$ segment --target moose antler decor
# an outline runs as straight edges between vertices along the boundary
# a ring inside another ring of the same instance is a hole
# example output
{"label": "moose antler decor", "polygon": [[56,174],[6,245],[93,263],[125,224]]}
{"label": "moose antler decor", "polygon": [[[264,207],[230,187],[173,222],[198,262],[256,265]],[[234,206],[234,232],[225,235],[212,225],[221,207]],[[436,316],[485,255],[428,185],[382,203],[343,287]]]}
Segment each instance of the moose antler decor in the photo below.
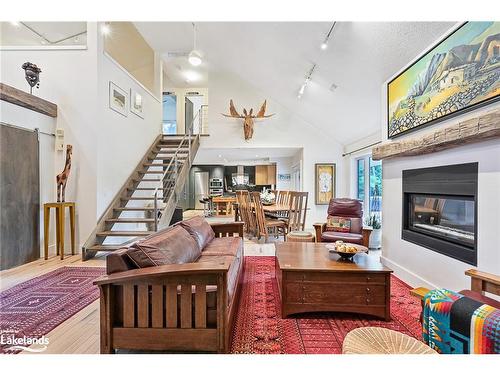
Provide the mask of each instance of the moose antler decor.
{"label": "moose antler decor", "polygon": [[259,111],[256,115],[253,115],[253,109],[252,107],[248,113],[244,107],[243,111],[243,115],[240,115],[235,108],[235,107],[231,98],[230,103],[230,109],[229,107],[230,115],[224,114],[222,115],[226,117],[239,118],[244,119],[244,135],[246,142],[252,138],[253,134],[254,119],[259,118],[267,118],[273,116],[274,114],[269,115],[265,115],[266,107],[266,99],[261,107]]}

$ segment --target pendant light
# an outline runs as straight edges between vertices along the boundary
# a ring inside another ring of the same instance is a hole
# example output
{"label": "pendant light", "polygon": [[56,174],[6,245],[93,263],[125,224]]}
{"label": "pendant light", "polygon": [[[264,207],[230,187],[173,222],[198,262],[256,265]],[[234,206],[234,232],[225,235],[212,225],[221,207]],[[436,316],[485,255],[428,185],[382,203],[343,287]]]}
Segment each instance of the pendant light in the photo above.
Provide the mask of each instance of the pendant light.
{"label": "pendant light", "polygon": [[202,62],[201,56],[199,52],[196,49],[196,30],[195,25],[196,24],[192,23],[193,29],[193,50],[189,53],[188,60],[191,65],[195,66],[199,66]]}

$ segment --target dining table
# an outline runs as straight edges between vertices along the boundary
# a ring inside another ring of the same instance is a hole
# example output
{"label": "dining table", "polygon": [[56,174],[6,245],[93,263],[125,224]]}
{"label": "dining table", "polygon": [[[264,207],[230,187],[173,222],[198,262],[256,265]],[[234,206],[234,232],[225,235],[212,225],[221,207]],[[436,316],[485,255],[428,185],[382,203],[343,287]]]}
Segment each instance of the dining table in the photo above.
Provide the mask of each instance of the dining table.
{"label": "dining table", "polygon": [[[263,211],[266,213],[271,213],[286,212],[290,211],[290,207],[289,205],[281,204],[273,204],[269,205],[263,204]],[[235,221],[240,221],[241,219],[239,211],[239,205],[237,202],[233,203],[233,208]],[[253,202],[252,204],[251,203],[252,207],[254,206]]]}

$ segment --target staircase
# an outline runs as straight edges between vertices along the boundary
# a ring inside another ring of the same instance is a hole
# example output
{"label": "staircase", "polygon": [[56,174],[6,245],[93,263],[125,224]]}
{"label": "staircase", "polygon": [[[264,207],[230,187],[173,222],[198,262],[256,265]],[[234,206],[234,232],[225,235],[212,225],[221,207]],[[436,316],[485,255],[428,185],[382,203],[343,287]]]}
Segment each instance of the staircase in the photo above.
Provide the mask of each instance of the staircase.
{"label": "staircase", "polygon": [[141,238],[149,235],[161,228],[168,226],[176,206],[180,194],[186,181],[192,162],[199,146],[199,135],[192,135],[191,131],[186,135],[159,135],[98,221],[96,227],[82,248],[82,260],[90,259],[98,252],[116,250]]}

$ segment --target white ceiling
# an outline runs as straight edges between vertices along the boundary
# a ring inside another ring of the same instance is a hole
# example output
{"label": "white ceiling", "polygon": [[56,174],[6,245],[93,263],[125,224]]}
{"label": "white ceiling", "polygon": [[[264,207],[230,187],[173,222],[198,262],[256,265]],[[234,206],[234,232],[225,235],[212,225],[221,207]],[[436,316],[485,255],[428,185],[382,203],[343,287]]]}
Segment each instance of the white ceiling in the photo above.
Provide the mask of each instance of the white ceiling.
{"label": "white ceiling", "polygon": [[299,148],[225,148],[221,149],[217,148],[200,148],[197,153],[194,163],[197,164],[209,164],[232,165],[253,165],[266,163],[277,158],[293,157],[303,149]]}
{"label": "white ceiling", "polygon": [[[210,22],[197,24],[197,49],[204,54],[204,62],[200,70],[210,85],[209,75],[211,71],[227,71],[240,76],[268,96],[316,127],[325,130],[325,134],[334,134],[337,141],[347,144],[380,130],[381,112],[381,84],[434,42],[455,23],[437,22],[403,22],[393,23],[338,22],[333,31],[328,49],[323,52],[319,47],[332,23],[293,22],[243,23]],[[160,53],[187,51],[192,50],[192,25],[188,22],[139,22],[134,24],[150,45]],[[302,99],[297,99],[297,94],[307,72],[314,63],[318,64]],[[166,61],[167,73],[170,80],[182,82],[182,72],[168,67],[171,62]],[[338,86],[334,91],[329,90],[333,83]],[[192,86],[201,86],[196,81]]]}
{"label": "white ceiling", "polygon": [[0,26],[1,44],[7,46],[27,46],[50,45],[86,45],[86,37],[87,26],[87,22],[19,22],[15,25],[10,22],[0,22]]}

